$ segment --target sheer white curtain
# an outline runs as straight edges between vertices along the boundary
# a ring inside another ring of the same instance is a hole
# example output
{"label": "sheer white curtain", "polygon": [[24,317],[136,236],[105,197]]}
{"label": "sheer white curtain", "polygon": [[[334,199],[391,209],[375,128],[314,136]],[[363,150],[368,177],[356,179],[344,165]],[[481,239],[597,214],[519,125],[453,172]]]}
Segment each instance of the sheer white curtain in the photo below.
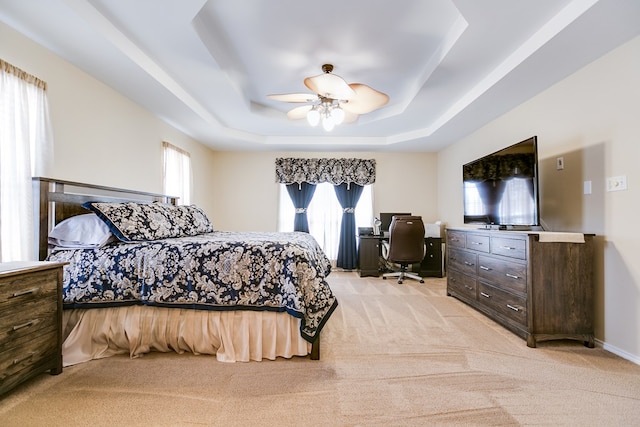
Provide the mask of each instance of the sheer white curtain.
{"label": "sheer white curtain", "polygon": [[[328,183],[317,184],[311,203],[307,211],[309,226],[309,232],[317,241],[331,261],[336,261],[339,243],[341,223],[343,211],[339,203],[332,184]],[[373,204],[372,185],[365,185],[361,196],[355,209],[356,227],[371,227],[373,223]],[[278,227],[278,231],[293,231],[295,209],[284,184],[280,184]]]}
{"label": "sheer white curtain", "polygon": [[46,89],[46,83],[0,59],[0,262],[33,260],[37,259],[34,238],[33,200],[32,191],[32,176],[47,176],[50,172],[53,161],[53,135],[50,122]]}
{"label": "sheer white curtain", "polygon": [[163,193],[172,196],[179,196],[179,204],[187,205],[191,203],[191,162],[189,153],[167,142],[163,142],[164,159],[163,172]]}

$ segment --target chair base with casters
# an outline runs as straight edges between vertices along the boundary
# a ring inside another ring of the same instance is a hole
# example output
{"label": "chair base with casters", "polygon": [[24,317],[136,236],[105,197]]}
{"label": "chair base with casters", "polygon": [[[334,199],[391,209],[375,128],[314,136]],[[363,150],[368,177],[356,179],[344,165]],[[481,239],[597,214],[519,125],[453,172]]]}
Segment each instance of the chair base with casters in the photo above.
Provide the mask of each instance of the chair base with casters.
{"label": "chair base with casters", "polygon": [[399,271],[388,273],[384,273],[382,277],[384,281],[389,277],[398,277],[398,284],[402,284],[404,279],[407,278],[417,280],[421,283],[424,283],[424,279],[418,275],[407,271],[405,266],[401,266],[401,270]]}

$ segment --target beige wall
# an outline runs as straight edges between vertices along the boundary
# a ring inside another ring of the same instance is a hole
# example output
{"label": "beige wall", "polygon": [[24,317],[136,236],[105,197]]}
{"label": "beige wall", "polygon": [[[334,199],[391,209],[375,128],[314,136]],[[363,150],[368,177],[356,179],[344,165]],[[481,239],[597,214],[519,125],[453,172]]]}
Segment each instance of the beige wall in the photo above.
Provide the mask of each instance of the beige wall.
{"label": "beige wall", "polygon": [[426,222],[432,222],[438,219],[437,201],[437,156],[432,153],[377,153],[363,152],[341,153],[289,152],[257,153],[239,152],[217,152],[213,164],[213,179],[211,188],[219,202],[213,208],[212,221],[217,229],[245,231],[257,230],[262,231],[274,231],[277,227],[279,185],[275,183],[275,158],[280,157],[324,158],[339,157],[375,159],[377,176],[373,189],[375,215],[382,211],[407,210],[416,215],[421,215]]}
{"label": "beige wall", "polygon": [[[439,211],[442,219],[452,224],[460,224],[462,220],[461,167],[464,163],[533,135],[538,135],[540,164],[541,212],[542,220],[552,230],[578,231],[598,234],[594,268],[596,280],[596,336],[609,349],[640,364],[640,230],[635,225],[640,207],[640,169],[637,165],[640,154],[640,83],[640,38],[636,38],[511,111],[478,131],[439,153]],[[627,175],[628,191],[606,192],[606,177]],[[592,181],[592,194],[583,194],[583,181]],[[564,157],[565,170],[556,170],[556,157]]]}
{"label": "beige wall", "polygon": [[[194,182],[212,182],[211,174],[214,152],[208,148],[178,131],[127,98],[0,22],[0,58],[47,82],[52,125],[54,134],[54,165],[50,177],[60,179],[153,192],[162,192],[162,153],[161,142],[165,140],[190,152],[192,157]],[[213,196],[204,185],[196,185],[192,201],[209,211],[214,207]]]}

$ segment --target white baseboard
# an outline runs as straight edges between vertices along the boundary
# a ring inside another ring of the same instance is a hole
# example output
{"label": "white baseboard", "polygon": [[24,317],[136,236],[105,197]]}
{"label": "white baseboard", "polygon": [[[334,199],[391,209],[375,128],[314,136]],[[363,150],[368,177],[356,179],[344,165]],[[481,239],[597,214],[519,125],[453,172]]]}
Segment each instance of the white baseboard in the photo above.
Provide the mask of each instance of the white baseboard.
{"label": "white baseboard", "polygon": [[605,350],[617,355],[622,358],[632,362],[640,366],[640,357],[627,352],[616,347],[606,343],[599,340],[595,340],[597,345],[600,346]]}

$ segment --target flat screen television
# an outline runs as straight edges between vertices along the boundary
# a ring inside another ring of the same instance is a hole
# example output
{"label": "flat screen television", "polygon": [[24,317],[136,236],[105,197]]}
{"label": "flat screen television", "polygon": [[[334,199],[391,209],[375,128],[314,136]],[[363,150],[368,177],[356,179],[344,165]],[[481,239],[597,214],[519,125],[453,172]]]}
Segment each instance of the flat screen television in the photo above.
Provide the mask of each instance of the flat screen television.
{"label": "flat screen television", "polygon": [[488,155],[463,165],[464,224],[483,224],[487,226],[496,225],[503,229],[514,227],[523,228],[540,226],[538,180],[537,136],[527,139]]}

